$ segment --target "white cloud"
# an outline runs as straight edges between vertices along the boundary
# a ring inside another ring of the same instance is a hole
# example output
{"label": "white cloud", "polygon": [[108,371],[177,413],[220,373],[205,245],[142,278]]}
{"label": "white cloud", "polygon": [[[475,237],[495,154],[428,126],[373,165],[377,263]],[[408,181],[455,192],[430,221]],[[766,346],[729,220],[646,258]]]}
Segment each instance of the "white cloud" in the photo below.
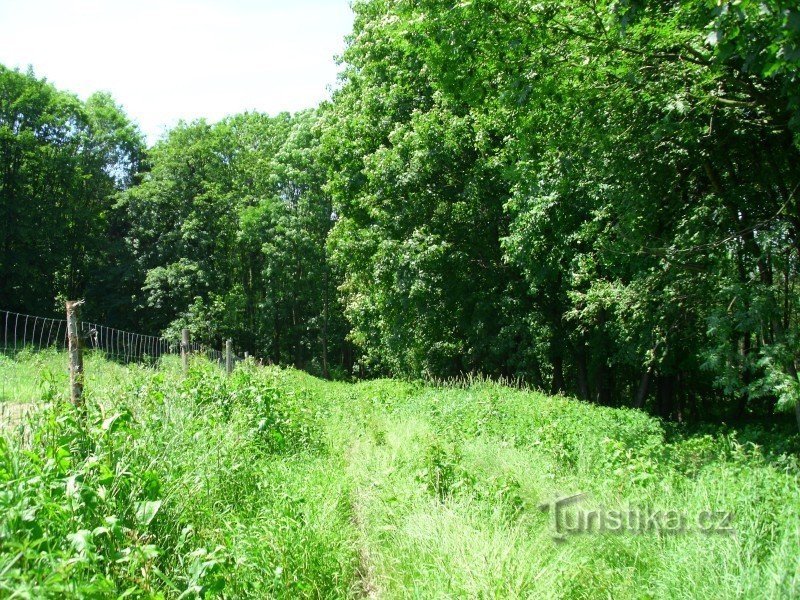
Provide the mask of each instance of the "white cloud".
{"label": "white cloud", "polygon": [[348,0],[160,0],[141,0],[134,2],[91,0],[0,0],[0,63],[10,67],[33,66],[37,74],[84,98],[99,89],[111,92],[152,141],[178,120],[204,117],[213,120],[243,110],[259,110],[272,114],[312,107],[328,96],[327,86],[335,84],[338,69],[333,56],[340,53],[353,22]]}

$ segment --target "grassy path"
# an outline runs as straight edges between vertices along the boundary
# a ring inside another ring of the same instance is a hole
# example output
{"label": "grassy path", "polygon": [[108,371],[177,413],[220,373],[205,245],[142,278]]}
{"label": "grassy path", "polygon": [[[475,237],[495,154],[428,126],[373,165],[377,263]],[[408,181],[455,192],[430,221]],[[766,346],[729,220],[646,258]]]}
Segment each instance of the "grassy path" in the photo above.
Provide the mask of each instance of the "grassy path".
{"label": "grassy path", "polygon": [[365,522],[363,501],[361,491],[357,489],[353,492],[352,510],[353,514],[353,523],[358,534],[357,544],[359,561],[358,570],[358,589],[362,597],[371,600],[377,600],[382,597],[377,583],[374,562],[368,541],[368,533]]}
{"label": "grassy path", "polygon": [[[312,399],[328,408],[324,422],[329,444],[344,456],[346,484],[355,492],[361,578],[370,597],[402,598],[523,597],[594,598],[786,598],[800,590],[800,533],[796,519],[800,505],[800,488],[796,460],[770,456],[760,446],[743,442],[747,432],[717,436],[675,436],[665,431],[661,423],[638,412],[599,408],[568,400],[482,384],[467,389],[433,388],[390,381],[369,382],[351,386],[324,383],[300,374],[286,374],[288,385],[308,389]],[[587,494],[585,509],[655,508],[685,515],[690,530],[697,515],[707,510],[731,511],[733,532],[672,531],[665,528],[568,536],[564,542],[555,542],[551,515],[539,509],[541,503],[579,491]],[[768,442],[766,432],[750,432]]]}

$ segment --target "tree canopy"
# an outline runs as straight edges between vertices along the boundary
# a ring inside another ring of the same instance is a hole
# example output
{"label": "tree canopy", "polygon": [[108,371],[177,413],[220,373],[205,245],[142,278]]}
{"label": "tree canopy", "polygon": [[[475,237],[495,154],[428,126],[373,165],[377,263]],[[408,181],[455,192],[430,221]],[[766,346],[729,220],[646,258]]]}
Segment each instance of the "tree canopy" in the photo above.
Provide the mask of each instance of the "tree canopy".
{"label": "tree canopy", "polygon": [[35,78],[32,72],[23,73],[0,66],[0,240],[0,305],[9,309],[50,314],[55,299],[85,295],[99,315],[122,319],[121,313],[130,302],[130,290],[124,286],[124,261],[127,254],[113,211],[116,193],[135,182],[144,157],[144,143],[138,130],[107,94],[94,94],[84,103],[73,95],[56,90],[49,82]]}
{"label": "tree canopy", "polygon": [[521,0],[362,0],[354,3],[355,25],[342,60],[341,81],[330,102],[296,115],[239,114],[215,123],[181,123],[145,153],[140,135],[109,97],[100,94],[83,103],[29,74],[0,70],[0,200],[4,212],[0,294],[5,305],[45,311],[57,296],[85,293],[111,318],[133,318],[140,327],[174,333],[185,325],[211,344],[231,336],[242,349],[329,376],[350,374],[445,378],[472,372],[523,379],[533,385],[604,404],[645,408],[671,419],[707,419],[767,415],[800,406],[798,296],[800,243],[800,10],[791,2],[555,0],[532,4]]}

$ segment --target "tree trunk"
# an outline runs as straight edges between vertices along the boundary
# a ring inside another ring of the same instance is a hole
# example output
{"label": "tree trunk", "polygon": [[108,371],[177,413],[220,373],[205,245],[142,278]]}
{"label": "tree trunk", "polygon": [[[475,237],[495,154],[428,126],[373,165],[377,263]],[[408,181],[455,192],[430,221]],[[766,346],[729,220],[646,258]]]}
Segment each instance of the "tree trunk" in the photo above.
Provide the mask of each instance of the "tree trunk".
{"label": "tree trunk", "polygon": [[551,385],[551,394],[555,395],[562,392],[564,388],[563,359],[560,355],[553,358],[553,373]]}
{"label": "tree trunk", "polygon": [[638,409],[642,409],[648,394],[650,385],[650,380],[653,370],[653,368],[651,364],[643,374],[640,381],[635,400],[634,406]]}
{"label": "tree trunk", "polygon": [[679,423],[683,423],[684,419],[683,408],[683,398],[681,382],[682,378],[680,373],[677,373],[674,379],[673,392],[673,402],[675,418]]}
{"label": "tree trunk", "polygon": [[658,412],[661,417],[665,419],[669,418],[672,412],[674,391],[674,375],[663,375],[658,378],[658,388],[657,392],[658,402]]}
{"label": "tree trunk", "polygon": [[353,375],[353,351],[352,344],[345,338],[342,343],[342,365],[346,372],[351,376]]}
{"label": "tree trunk", "polygon": [[[751,345],[752,341],[750,332],[745,332],[743,336],[742,345],[742,380],[745,386],[749,386],[751,382],[751,371],[749,365],[749,357],[751,353]],[[748,394],[744,392],[741,396],[738,403],[737,416],[740,420],[746,416],[747,406]]]}
{"label": "tree trunk", "polygon": [[798,429],[800,432],[800,400],[799,398],[795,405],[795,413]]}
{"label": "tree trunk", "polygon": [[581,339],[576,357],[577,365],[577,379],[579,395],[583,400],[588,401],[590,400],[591,396],[589,388],[586,349],[585,343]]}
{"label": "tree trunk", "polygon": [[605,362],[601,362],[598,370],[597,383],[597,402],[602,405],[606,406],[610,406],[612,401],[612,390],[613,386],[612,382],[612,378],[609,367]]}
{"label": "tree trunk", "polygon": [[330,377],[328,362],[328,330],[329,308],[329,275],[328,268],[325,266],[323,282],[324,287],[323,310],[323,319],[321,341],[322,349],[322,374],[324,379],[329,379]]}

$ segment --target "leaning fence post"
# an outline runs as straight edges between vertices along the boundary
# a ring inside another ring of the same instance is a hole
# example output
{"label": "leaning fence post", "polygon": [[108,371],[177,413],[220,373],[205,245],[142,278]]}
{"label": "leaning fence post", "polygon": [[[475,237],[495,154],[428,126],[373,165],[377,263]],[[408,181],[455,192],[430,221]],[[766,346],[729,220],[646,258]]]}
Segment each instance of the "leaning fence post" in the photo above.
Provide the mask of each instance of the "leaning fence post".
{"label": "leaning fence post", "polygon": [[226,359],[226,373],[231,375],[233,368],[232,343],[231,338],[226,341],[225,361]]}
{"label": "leaning fence post", "polygon": [[182,331],[181,352],[183,372],[184,374],[188,374],[189,358],[188,360],[189,350],[189,330],[185,328]]}
{"label": "leaning fence post", "polygon": [[79,307],[84,301],[66,301],[69,367],[70,379],[70,395],[72,403],[79,408],[83,408],[83,401],[82,397],[84,378],[83,360],[79,334]]}

